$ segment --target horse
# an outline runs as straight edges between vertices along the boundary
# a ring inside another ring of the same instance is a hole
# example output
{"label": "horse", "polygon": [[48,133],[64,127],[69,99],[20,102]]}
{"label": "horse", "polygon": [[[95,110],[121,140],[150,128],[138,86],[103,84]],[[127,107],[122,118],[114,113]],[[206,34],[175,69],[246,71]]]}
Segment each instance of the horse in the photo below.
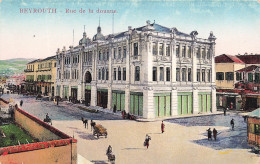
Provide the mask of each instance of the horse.
{"label": "horse", "polygon": [[83,123],[85,125],[85,129],[87,124],[87,130],[88,128],[88,120],[83,118],[82,116],[81,119]]}

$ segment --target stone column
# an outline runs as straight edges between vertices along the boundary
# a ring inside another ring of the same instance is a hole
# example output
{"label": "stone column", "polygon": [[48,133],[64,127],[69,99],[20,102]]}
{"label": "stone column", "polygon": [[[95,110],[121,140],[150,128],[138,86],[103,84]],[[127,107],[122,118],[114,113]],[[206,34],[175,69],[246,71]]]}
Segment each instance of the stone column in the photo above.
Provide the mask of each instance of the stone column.
{"label": "stone column", "polygon": [[108,91],[108,96],[107,109],[112,110],[113,109],[112,104],[112,85],[110,84],[108,84],[108,89],[107,87]]}
{"label": "stone column", "polygon": [[214,42],[211,43],[210,52],[211,52],[210,57],[211,55],[212,69],[211,73],[212,75],[212,81],[211,79],[212,83],[211,81],[212,87],[212,112],[216,112],[217,109],[216,104],[216,90],[215,75],[216,75],[215,68],[215,39]]}
{"label": "stone column", "polygon": [[125,109],[126,113],[129,113],[130,111],[130,87],[128,86],[126,86],[125,91]]}
{"label": "stone column", "polygon": [[177,95],[176,78],[176,61],[177,63],[176,58],[176,43],[175,39],[173,39],[170,46],[170,54],[172,58],[172,66],[171,73],[172,71],[171,75],[172,75],[171,79],[172,83],[171,100],[171,114],[172,116],[177,115],[178,115],[178,99]]}
{"label": "stone column", "polygon": [[130,79],[131,75],[130,59],[131,53],[130,55],[131,49],[131,45],[129,40],[129,36],[127,37],[126,46],[126,51],[127,49],[126,54],[126,79],[125,94],[125,109],[126,113],[129,113],[130,111],[130,89],[131,77]]}
{"label": "stone column", "polygon": [[171,93],[171,116],[179,115],[178,114],[178,100],[177,91],[177,87],[173,87]]}
{"label": "stone column", "polygon": [[198,88],[197,84],[198,86],[197,77],[197,65],[196,48],[196,44],[195,40],[194,40],[191,46],[191,50],[192,62],[192,76],[193,88],[192,93],[193,91],[193,113],[195,114],[199,113],[198,98]]}
{"label": "stone column", "polygon": [[96,67],[97,62],[97,58],[98,54],[97,56],[98,51],[98,47],[97,45],[96,50],[93,50],[93,54],[92,63],[93,73],[92,78],[93,76],[91,83],[91,106],[96,106],[97,104],[97,82],[96,84],[97,78],[96,73],[97,65]]}
{"label": "stone column", "polygon": [[81,83],[82,82],[78,83],[78,89],[77,96],[77,100],[81,100],[82,98],[82,88]]}
{"label": "stone column", "polygon": [[199,108],[198,103],[199,105],[198,99],[199,101],[198,94],[198,88],[197,87],[193,87],[193,91],[192,89],[193,93],[193,114],[198,114],[199,112]]}
{"label": "stone column", "polygon": [[113,76],[112,70],[113,72],[112,68],[113,58],[114,49],[113,47],[113,43],[110,43],[109,52],[110,53],[109,58],[109,67],[108,65],[109,73],[108,88],[108,98],[107,109],[112,110],[113,110],[112,103],[112,83],[113,79],[112,74]]}
{"label": "stone column", "polygon": [[153,83],[152,79],[152,75],[153,71],[152,70],[153,64],[152,59],[153,61],[152,46],[152,41],[151,43],[152,38],[151,36],[147,36],[145,44],[145,48],[143,58],[144,56],[144,67],[143,69],[145,70],[144,77],[144,84],[145,86],[143,92],[143,117],[146,118],[153,118],[155,117],[154,102],[153,94],[153,90],[151,86]]}

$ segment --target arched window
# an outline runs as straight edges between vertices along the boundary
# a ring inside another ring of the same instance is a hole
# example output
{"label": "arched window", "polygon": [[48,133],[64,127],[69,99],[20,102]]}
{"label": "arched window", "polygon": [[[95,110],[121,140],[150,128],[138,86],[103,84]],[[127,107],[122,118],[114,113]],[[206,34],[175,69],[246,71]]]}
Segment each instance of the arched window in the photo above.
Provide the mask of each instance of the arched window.
{"label": "arched window", "polygon": [[118,71],[118,80],[121,80],[121,68],[119,66]]}
{"label": "arched window", "polygon": [[90,72],[88,71],[85,75],[85,82],[87,83],[91,83],[92,79]]}
{"label": "arched window", "polygon": [[107,67],[106,72],[106,80],[109,80],[109,71]]}
{"label": "arched window", "polygon": [[135,68],[135,81],[140,81],[140,68],[141,67],[137,66]]}

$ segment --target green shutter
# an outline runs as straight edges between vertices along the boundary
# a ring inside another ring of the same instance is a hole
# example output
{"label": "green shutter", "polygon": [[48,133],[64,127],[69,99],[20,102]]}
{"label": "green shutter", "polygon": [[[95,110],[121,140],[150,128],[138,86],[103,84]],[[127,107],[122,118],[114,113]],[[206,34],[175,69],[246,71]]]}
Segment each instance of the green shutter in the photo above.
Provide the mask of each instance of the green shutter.
{"label": "green shutter", "polygon": [[199,95],[199,112],[202,112],[202,95]]}
{"label": "green shutter", "polygon": [[154,99],[155,113],[155,117],[156,117],[160,116],[158,114],[159,107],[158,109],[158,101],[159,97],[157,96],[155,96]]}
{"label": "green shutter", "polygon": [[166,96],[166,116],[171,116],[171,96]]}
{"label": "green shutter", "polygon": [[143,116],[143,96],[139,96],[139,116]]}
{"label": "green shutter", "polygon": [[116,93],[112,93],[112,107],[114,110],[114,105],[118,105],[117,104],[116,101],[117,103],[117,99],[116,95],[117,97]]}
{"label": "green shutter", "polygon": [[125,110],[125,94],[121,94],[121,109],[124,110]]}
{"label": "green shutter", "polygon": [[182,96],[178,96],[178,115],[181,115],[182,113]]}
{"label": "green shutter", "polygon": [[203,97],[203,112],[207,112],[207,95],[202,95]]}
{"label": "green shutter", "polygon": [[139,102],[138,98],[140,97],[136,95],[134,96],[135,102],[134,106],[135,110],[134,108],[134,114],[137,115],[138,115]]}
{"label": "green shutter", "polygon": [[121,95],[117,93],[116,92],[117,98],[117,111],[121,111]]}
{"label": "green shutter", "polygon": [[188,112],[188,96],[184,95],[186,96],[182,96],[182,114],[187,114]]}
{"label": "green shutter", "polygon": [[131,95],[130,98],[130,113],[133,114],[134,112],[134,95]]}
{"label": "green shutter", "polygon": [[188,96],[188,106],[189,110],[188,108],[188,114],[192,114],[193,112],[193,98],[192,100],[193,97],[192,96]]}
{"label": "green shutter", "polygon": [[211,95],[207,95],[207,112],[210,112],[211,110]]}
{"label": "green shutter", "polygon": [[165,97],[164,96],[160,96],[159,99],[159,112],[160,110],[159,116],[161,117],[165,115],[164,111],[165,103]]}

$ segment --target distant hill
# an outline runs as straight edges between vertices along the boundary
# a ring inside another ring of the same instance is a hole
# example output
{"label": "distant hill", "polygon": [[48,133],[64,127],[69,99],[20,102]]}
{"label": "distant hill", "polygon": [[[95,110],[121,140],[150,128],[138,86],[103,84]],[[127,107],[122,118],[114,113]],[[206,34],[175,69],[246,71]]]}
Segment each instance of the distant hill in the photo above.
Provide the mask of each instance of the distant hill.
{"label": "distant hill", "polygon": [[15,59],[1,60],[0,61],[0,76],[10,76],[14,74],[19,74],[23,72],[26,68],[26,64],[31,61],[36,59],[30,58],[13,58]]}

